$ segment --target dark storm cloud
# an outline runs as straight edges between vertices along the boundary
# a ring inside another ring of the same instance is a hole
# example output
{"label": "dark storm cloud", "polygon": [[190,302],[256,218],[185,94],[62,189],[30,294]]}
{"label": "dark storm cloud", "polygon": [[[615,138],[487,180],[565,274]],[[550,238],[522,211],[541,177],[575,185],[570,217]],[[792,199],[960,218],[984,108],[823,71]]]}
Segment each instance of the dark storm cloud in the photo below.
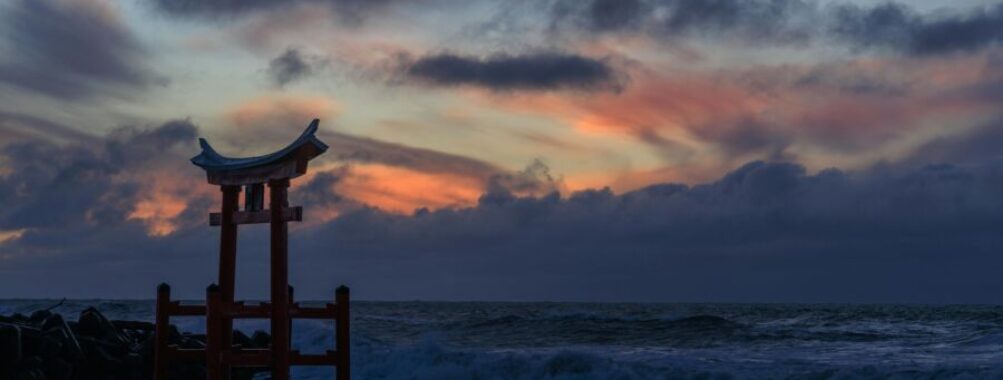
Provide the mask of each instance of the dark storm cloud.
{"label": "dark storm cloud", "polygon": [[595,32],[605,32],[640,29],[646,11],[650,11],[650,3],[640,0],[595,0],[593,1],[559,1],[555,2],[551,11],[553,17],[554,26],[558,27],[565,23],[577,24],[582,27]]}
{"label": "dark storm cloud", "polygon": [[293,82],[298,81],[315,74],[324,61],[321,58],[310,55],[296,48],[289,48],[280,55],[269,62],[268,75],[276,86],[281,87]]}
{"label": "dark storm cloud", "polygon": [[[170,0],[157,0],[152,3],[167,13],[183,16],[236,15],[244,13],[265,10],[270,10],[288,6],[297,2],[284,1],[260,0]],[[300,2],[320,3],[320,0],[306,0]]]}
{"label": "dark storm cloud", "polygon": [[468,85],[483,87],[495,90],[551,90],[555,89],[616,90],[622,86],[622,79],[606,59],[596,59],[572,54],[552,53],[540,53],[516,55],[497,55],[484,58],[443,53],[423,57],[407,64],[405,74],[410,78],[421,82],[447,86]]}
{"label": "dark storm cloud", "polygon": [[810,6],[805,2],[800,0],[714,0],[709,1],[685,0],[667,2],[663,5],[667,6],[670,12],[663,26],[667,33],[713,33],[717,31],[737,31],[751,34],[752,38],[762,38],[780,41],[788,41],[806,37],[806,31],[791,23],[797,21],[794,16],[803,16],[802,11],[810,10]]}
{"label": "dark storm cloud", "polygon": [[734,40],[770,44],[806,43],[815,40],[838,39],[859,47],[888,49],[910,54],[927,55],[976,50],[1003,41],[1003,3],[969,10],[955,9],[948,14],[922,14],[908,5],[892,2],[871,6],[842,3],[821,7],[812,1],[796,0],[633,0],[625,1],[593,0],[589,1],[559,1],[552,7],[553,23],[556,29],[570,28],[593,33],[645,33],[659,39],[677,39],[681,37],[723,37]]}
{"label": "dark storm cloud", "polygon": [[[537,198],[519,198],[500,192],[486,194],[476,208],[425,212],[410,216],[389,215],[369,208],[347,214],[308,234],[305,252],[326,252],[310,258],[351,267],[340,274],[375,292],[399,295],[404,298],[438,297],[452,299],[708,300],[727,301],[993,302],[1002,300],[995,290],[1003,284],[991,270],[1003,262],[995,252],[1003,241],[995,232],[1003,221],[1003,173],[1000,166],[929,166],[897,172],[847,173],[830,169],[811,176],[798,164],[753,162],[711,183],[694,186],[663,184],[616,196],[608,190],[586,190],[563,198],[555,194]],[[322,279],[326,272],[303,268],[305,279]],[[366,276],[378,276],[387,280],[369,280]]]}
{"label": "dark storm cloud", "polygon": [[559,29],[570,27],[594,33],[619,32],[643,32],[660,39],[675,39],[685,36],[720,36],[748,41],[760,41],[770,43],[788,43],[808,40],[812,31],[810,18],[816,9],[812,3],[800,0],[634,0],[624,1],[594,0],[589,1],[558,1],[552,9],[554,27]]}
{"label": "dark storm cloud", "polygon": [[321,5],[329,7],[341,21],[352,23],[360,22],[371,13],[397,2],[396,0],[288,0],[284,1],[262,0],[153,0],[153,5],[159,10],[176,17],[192,17],[210,19],[232,18],[260,12],[277,11],[300,5],[310,4]]}
{"label": "dark storm cloud", "polygon": [[146,54],[127,28],[119,22],[117,16],[108,4],[92,1],[17,0],[5,5],[0,27],[8,41],[7,52],[0,61],[0,82],[62,99],[70,99],[113,94],[126,90],[139,89],[163,81],[145,67]]}
{"label": "dark storm cloud", "polygon": [[905,5],[890,3],[866,9],[853,5],[844,5],[836,8],[835,13],[837,22],[834,30],[836,34],[862,46],[882,46],[920,55],[927,55],[976,50],[1003,41],[1003,3],[986,8],[981,8],[965,13],[947,16],[921,16]]}

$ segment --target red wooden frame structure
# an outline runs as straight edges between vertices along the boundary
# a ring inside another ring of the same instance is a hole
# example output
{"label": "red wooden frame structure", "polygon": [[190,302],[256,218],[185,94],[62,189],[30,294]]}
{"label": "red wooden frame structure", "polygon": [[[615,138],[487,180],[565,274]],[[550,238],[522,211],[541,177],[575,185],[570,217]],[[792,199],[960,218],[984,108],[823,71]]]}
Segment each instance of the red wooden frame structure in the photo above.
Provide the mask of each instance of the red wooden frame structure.
{"label": "red wooden frame structure", "polygon": [[[328,147],[314,136],[319,122],[315,119],[301,136],[286,148],[268,155],[248,158],[230,158],[218,154],[204,139],[199,139],[203,151],[191,161],[206,170],[208,183],[221,186],[222,197],[221,213],[210,213],[210,225],[221,226],[219,283],[207,287],[205,305],[187,305],[171,299],[169,286],[163,283],[157,288],[154,380],[166,380],[171,361],[186,360],[206,361],[207,380],[229,380],[232,367],[271,367],[272,380],[288,380],[290,365],[334,365],[336,380],[350,379],[349,334],[349,289],[343,285],[335,291],[334,302],[321,307],[304,307],[293,301],[293,292],[288,281],[288,221],[302,221],[302,207],[288,207],[288,190],[290,179],[305,174],[308,161],[325,152]],[[270,224],[271,288],[270,301],[251,305],[234,300],[238,225],[265,223]],[[291,322],[293,318],[333,320],[335,329],[335,349],[324,354],[308,355],[291,349]],[[204,316],[206,320],[206,347],[197,349],[185,349],[169,345],[170,318],[178,316]],[[232,345],[233,319],[271,319],[271,347],[264,349],[250,349]],[[269,209],[262,209],[265,183],[269,187]],[[239,195],[243,185],[246,189],[244,211],[239,210]]]}

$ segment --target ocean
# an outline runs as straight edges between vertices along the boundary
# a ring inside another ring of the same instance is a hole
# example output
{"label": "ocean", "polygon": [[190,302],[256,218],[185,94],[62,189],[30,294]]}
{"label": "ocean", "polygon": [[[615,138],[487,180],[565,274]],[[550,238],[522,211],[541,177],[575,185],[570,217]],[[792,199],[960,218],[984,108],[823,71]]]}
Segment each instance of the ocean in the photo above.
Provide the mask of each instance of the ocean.
{"label": "ocean", "polygon": [[[352,370],[354,379],[845,379],[1003,379],[1003,306],[816,305],[774,304],[640,304],[436,302],[357,302],[353,302],[352,339]],[[153,301],[90,301],[68,301],[55,310],[73,321],[81,309],[93,305],[111,319],[153,321]],[[294,323],[294,347],[305,352],[320,352],[332,346],[333,329],[329,322],[307,320]],[[0,314],[27,313],[54,305],[52,300],[0,300]],[[294,370],[295,379],[332,379],[332,370],[324,367],[301,367]],[[172,321],[184,331],[200,332],[205,326],[200,318],[179,318]],[[267,320],[238,321],[236,327],[249,333],[258,329],[267,330]]]}

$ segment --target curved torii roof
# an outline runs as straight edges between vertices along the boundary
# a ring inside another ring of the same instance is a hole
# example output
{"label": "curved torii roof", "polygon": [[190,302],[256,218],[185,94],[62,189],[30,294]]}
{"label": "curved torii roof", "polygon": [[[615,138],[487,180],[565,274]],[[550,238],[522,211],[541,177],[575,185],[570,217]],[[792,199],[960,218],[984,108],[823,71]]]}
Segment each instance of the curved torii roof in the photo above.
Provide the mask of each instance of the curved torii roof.
{"label": "curved torii roof", "polygon": [[217,152],[211,146],[203,137],[198,140],[202,150],[197,156],[191,158],[191,162],[207,171],[210,183],[219,184],[238,184],[259,183],[270,179],[293,178],[306,172],[306,162],[323,153],[328,149],[327,145],[318,139],[315,135],[319,125],[319,119],[314,119],[306,129],[297,139],[281,150],[261,156],[237,158],[223,156]]}

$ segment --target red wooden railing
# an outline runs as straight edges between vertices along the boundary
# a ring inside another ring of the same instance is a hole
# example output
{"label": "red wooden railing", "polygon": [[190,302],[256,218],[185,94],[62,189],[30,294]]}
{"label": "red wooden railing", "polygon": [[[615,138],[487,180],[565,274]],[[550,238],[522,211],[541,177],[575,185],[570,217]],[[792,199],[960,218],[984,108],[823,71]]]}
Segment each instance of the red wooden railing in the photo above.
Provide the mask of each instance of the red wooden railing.
{"label": "red wooden railing", "polygon": [[[243,302],[223,303],[219,286],[211,285],[206,292],[207,305],[185,305],[178,301],[172,301],[170,297],[171,290],[167,284],[161,284],[157,290],[154,371],[154,380],[166,380],[171,361],[205,361],[209,380],[229,379],[229,367],[273,367],[276,362],[276,336],[272,334],[272,349],[251,349],[232,345],[228,347],[223,344],[226,331],[212,326],[222,326],[224,321],[238,319],[270,319],[274,308],[270,302],[248,305]],[[302,354],[296,350],[289,349],[285,356],[285,364],[306,366],[325,365],[335,366],[335,380],[350,380],[350,341],[349,322],[350,296],[348,287],[342,286],[336,289],[334,303],[328,303],[320,307],[305,307],[291,301],[286,309],[290,319],[333,319],[335,328],[334,349],[322,354]],[[170,317],[204,316],[206,320],[206,347],[202,349],[188,349],[169,344]],[[289,334],[284,341],[287,348],[290,343]]]}

